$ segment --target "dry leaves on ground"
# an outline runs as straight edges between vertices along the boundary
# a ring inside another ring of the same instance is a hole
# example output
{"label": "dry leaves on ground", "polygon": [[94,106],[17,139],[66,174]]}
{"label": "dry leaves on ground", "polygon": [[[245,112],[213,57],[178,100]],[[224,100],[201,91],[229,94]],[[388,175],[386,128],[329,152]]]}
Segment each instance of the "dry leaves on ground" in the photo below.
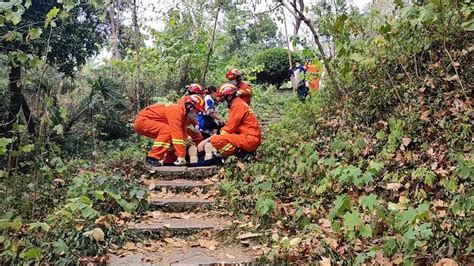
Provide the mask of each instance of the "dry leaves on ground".
{"label": "dry leaves on ground", "polygon": [[389,190],[398,191],[402,186],[402,184],[400,183],[387,183],[386,188]]}
{"label": "dry leaves on ground", "polygon": [[444,258],[442,259],[434,265],[437,266],[458,266],[458,263],[452,259],[448,258]]}
{"label": "dry leaves on ground", "polygon": [[330,258],[325,257],[321,257],[321,260],[318,262],[320,262],[320,266],[331,266],[331,262]]}
{"label": "dry leaves on ground", "polygon": [[215,250],[219,244],[217,241],[211,240],[199,239],[198,242],[199,246],[212,250]]}
{"label": "dry leaves on ground", "polygon": [[245,239],[258,237],[262,235],[261,233],[245,233],[240,235],[239,234],[238,239],[242,240]]}

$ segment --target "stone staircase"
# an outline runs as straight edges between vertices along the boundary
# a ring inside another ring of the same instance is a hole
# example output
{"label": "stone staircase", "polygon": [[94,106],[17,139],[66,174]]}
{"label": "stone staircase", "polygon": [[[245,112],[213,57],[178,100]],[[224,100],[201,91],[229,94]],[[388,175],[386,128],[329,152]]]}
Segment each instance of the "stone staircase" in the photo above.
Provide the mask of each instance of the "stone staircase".
{"label": "stone staircase", "polygon": [[[212,179],[218,168],[208,167],[191,168],[181,167],[162,167],[151,170],[152,178],[142,180],[142,184],[149,189],[149,212],[139,217],[134,217],[127,225],[127,232],[135,236],[140,236],[137,241],[127,243],[112,253],[108,265],[250,265],[256,261],[257,256],[250,248],[245,249],[239,244],[235,245],[222,243],[219,241],[232,234],[233,218],[218,208],[214,199],[216,179]],[[260,121],[262,132],[267,132],[270,125],[280,120],[280,114],[273,116]]]}
{"label": "stone staircase", "polygon": [[139,240],[126,243],[121,247],[113,251],[108,262],[109,265],[244,265],[251,264],[254,259],[254,255],[247,251],[240,245],[224,244],[225,236],[229,236],[233,223],[232,217],[224,211],[220,211],[217,207],[214,198],[215,194],[214,187],[216,180],[211,177],[217,172],[215,168],[160,167],[152,174],[155,179],[143,179],[141,183],[149,189],[149,211],[141,216],[133,218],[127,225],[127,233]]}

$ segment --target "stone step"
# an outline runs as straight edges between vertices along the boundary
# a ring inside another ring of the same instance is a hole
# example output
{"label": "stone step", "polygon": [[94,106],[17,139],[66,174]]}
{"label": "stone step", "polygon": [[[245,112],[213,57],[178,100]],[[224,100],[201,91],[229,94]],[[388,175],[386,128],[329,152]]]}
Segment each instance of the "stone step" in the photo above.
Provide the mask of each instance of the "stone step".
{"label": "stone step", "polygon": [[159,194],[151,194],[148,200],[149,204],[152,209],[158,209],[168,211],[180,212],[189,211],[199,211],[204,209],[209,208],[213,205],[214,201],[214,197],[207,195],[198,196],[183,194],[177,194],[170,197],[164,197]]}
{"label": "stone step", "polygon": [[254,260],[252,255],[246,253],[239,247],[229,246],[231,247],[220,248],[213,250],[200,247],[194,247],[174,248],[157,251],[147,252],[129,252],[128,254],[119,256],[115,255],[111,255],[107,264],[112,266],[133,265],[171,265],[175,266],[180,265],[252,265]]}
{"label": "stone step", "polygon": [[175,179],[173,180],[155,180],[151,181],[152,185],[148,185],[148,187],[153,189],[156,190],[160,190],[165,189],[171,191],[183,192],[184,191],[191,191],[194,189],[200,188],[204,190],[209,188],[211,186],[215,183],[207,179],[207,181],[192,180],[184,179]]}
{"label": "stone step", "polygon": [[217,173],[220,167],[216,166],[194,167],[178,166],[162,166],[160,167],[149,167],[149,176],[153,178],[166,179],[166,180],[183,178],[186,179],[204,179],[209,177]]}
{"label": "stone step", "polygon": [[172,218],[170,219],[165,219],[155,220],[157,219],[144,220],[137,223],[129,223],[127,227],[129,231],[130,230],[147,231],[159,232],[166,231],[170,231],[174,233],[183,234],[204,230],[224,229],[229,226],[229,222],[222,218],[211,218],[201,218],[179,219]]}

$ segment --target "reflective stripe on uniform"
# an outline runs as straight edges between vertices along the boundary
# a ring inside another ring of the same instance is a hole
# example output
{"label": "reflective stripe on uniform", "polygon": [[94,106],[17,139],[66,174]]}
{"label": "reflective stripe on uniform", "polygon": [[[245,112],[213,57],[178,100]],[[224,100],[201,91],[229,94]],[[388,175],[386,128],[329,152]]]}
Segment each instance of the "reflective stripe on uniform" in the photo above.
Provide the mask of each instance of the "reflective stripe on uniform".
{"label": "reflective stripe on uniform", "polygon": [[221,129],[220,132],[221,135],[229,134],[227,132]]}
{"label": "reflective stripe on uniform", "polygon": [[179,144],[177,145],[182,144],[184,145],[185,144],[183,139],[172,139],[172,143],[175,144]]}
{"label": "reflective stripe on uniform", "polygon": [[162,147],[169,148],[170,146],[170,144],[166,142],[159,142],[155,141],[153,144],[153,147]]}
{"label": "reflective stripe on uniform", "polygon": [[218,151],[221,153],[223,153],[227,151],[232,148],[233,148],[233,145],[230,143],[227,144],[222,148]]}

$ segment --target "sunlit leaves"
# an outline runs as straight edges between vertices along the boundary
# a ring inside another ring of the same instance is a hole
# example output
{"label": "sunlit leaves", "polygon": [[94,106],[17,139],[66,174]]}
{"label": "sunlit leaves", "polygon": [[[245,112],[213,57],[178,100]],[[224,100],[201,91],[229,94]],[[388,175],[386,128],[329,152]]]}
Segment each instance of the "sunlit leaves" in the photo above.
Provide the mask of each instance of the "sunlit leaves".
{"label": "sunlit leaves", "polygon": [[403,225],[407,225],[411,224],[415,221],[417,213],[416,212],[413,208],[409,208],[408,210],[403,211],[400,215],[400,223]]}
{"label": "sunlit leaves", "polygon": [[463,21],[462,26],[465,31],[474,31],[474,19],[471,20],[466,22],[464,22]]}
{"label": "sunlit leaves", "polygon": [[29,231],[32,231],[36,229],[40,229],[45,232],[48,232],[50,230],[50,226],[46,223],[42,222],[34,222],[36,223],[31,223],[28,228]]}
{"label": "sunlit leaves", "polygon": [[7,146],[14,141],[12,140],[14,139],[6,138],[2,137],[1,139],[0,137],[0,155],[4,155],[5,154],[7,150]]}
{"label": "sunlit leaves", "polygon": [[40,28],[32,28],[28,31],[28,35],[30,40],[34,40],[40,37],[42,33],[42,29]]}
{"label": "sunlit leaves", "polygon": [[69,250],[69,248],[63,239],[59,239],[59,240],[53,242],[52,244],[54,248],[55,251],[60,255],[66,254]]}
{"label": "sunlit leaves", "polygon": [[54,7],[46,14],[45,27],[47,27],[51,24],[52,27],[55,27],[56,25],[53,20],[56,18],[60,10],[59,8],[55,7]]}
{"label": "sunlit leaves", "polygon": [[361,224],[363,225],[360,225],[359,231],[361,236],[364,237],[371,237],[372,235],[372,227],[369,225]]}
{"label": "sunlit leaves", "polygon": [[354,212],[348,212],[343,216],[344,222],[344,226],[346,230],[353,230],[358,226],[361,224],[360,215],[361,214],[357,211],[352,211]]}
{"label": "sunlit leaves", "polygon": [[39,260],[42,256],[42,249],[40,248],[30,248],[21,253],[20,256],[23,260],[27,261],[34,260]]}
{"label": "sunlit leaves", "polygon": [[257,200],[256,205],[257,212],[262,216],[266,215],[276,210],[276,203],[273,199],[266,197],[262,197]]}
{"label": "sunlit leaves", "polygon": [[360,197],[359,201],[361,205],[368,209],[368,210],[372,211],[375,207],[377,204],[377,197],[375,194],[371,194],[369,195]]}
{"label": "sunlit leaves", "polygon": [[330,211],[329,216],[328,216],[330,220],[334,220],[334,218],[335,218],[342,215],[349,207],[349,197],[345,194],[341,195],[339,195],[334,202],[334,206],[332,210]]}
{"label": "sunlit leaves", "polygon": [[348,17],[346,14],[342,14],[336,18],[336,20],[334,24],[334,29],[336,33],[338,33],[342,32],[344,25],[345,21],[349,18]]}

